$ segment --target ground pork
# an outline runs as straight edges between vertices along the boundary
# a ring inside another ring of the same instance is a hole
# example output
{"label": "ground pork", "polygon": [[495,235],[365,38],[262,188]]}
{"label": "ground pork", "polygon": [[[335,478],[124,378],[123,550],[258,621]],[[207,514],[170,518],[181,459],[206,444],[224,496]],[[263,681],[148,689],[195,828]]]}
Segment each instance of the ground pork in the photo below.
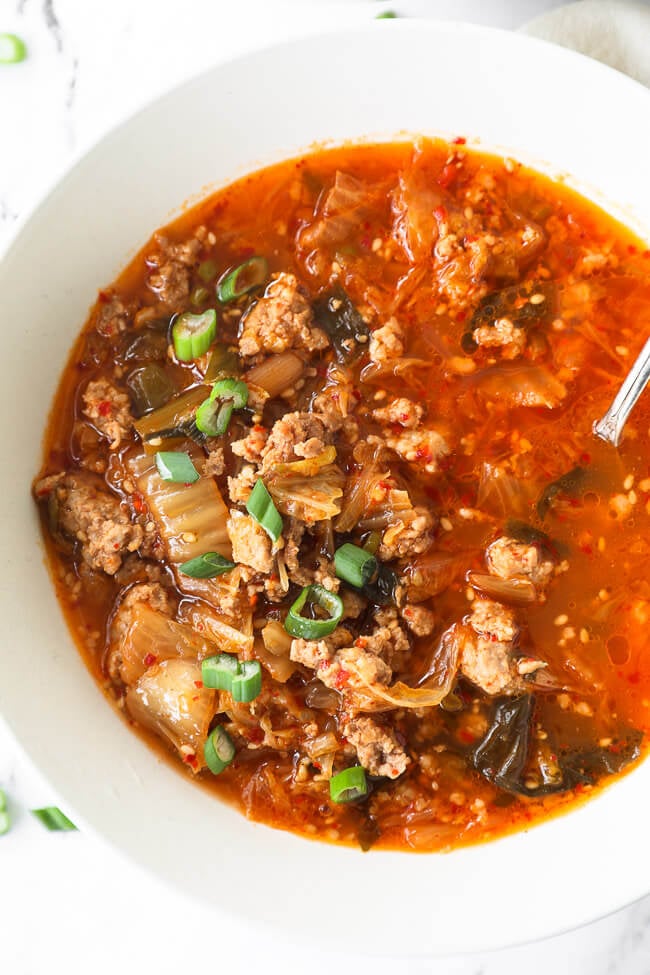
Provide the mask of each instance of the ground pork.
{"label": "ground pork", "polygon": [[383,425],[398,425],[407,429],[413,429],[417,427],[423,415],[424,411],[423,407],[404,397],[400,397],[392,401],[388,406],[373,410],[372,417]]}
{"label": "ground pork", "polygon": [[289,462],[315,456],[322,452],[330,438],[321,419],[312,413],[302,412],[287,413],[275,422],[266,443],[261,452],[262,460],[261,475],[273,471],[276,464]]}
{"label": "ground pork", "polygon": [[233,504],[245,504],[249,499],[253,486],[258,478],[255,467],[251,465],[244,465],[239,473],[235,476],[228,476],[228,490],[230,499]]}
{"label": "ground pork", "polygon": [[435,524],[434,518],[428,510],[420,505],[409,510],[400,512],[400,517],[384,531],[379,549],[377,554],[382,561],[390,561],[397,558],[409,558],[427,551],[435,540],[434,528]]}
{"label": "ground pork", "polygon": [[249,566],[259,573],[268,574],[273,570],[273,559],[271,547],[271,539],[262,527],[250,516],[233,509],[230,514],[227,526],[228,535],[232,545],[233,561]]}
{"label": "ground pork", "polygon": [[350,415],[357,405],[358,401],[355,391],[355,386],[351,371],[347,368],[338,363],[331,363],[328,368],[325,384],[320,392],[313,399],[313,412],[317,413],[327,429],[333,432],[337,432],[345,426],[349,427],[355,422]]}
{"label": "ground pork", "polygon": [[166,615],[171,615],[171,609],[167,590],[158,583],[138,583],[127,590],[120,602],[111,624],[110,633],[110,649],[107,663],[109,675],[113,681],[119,681],[121,677],[120,670],[122,663],[121,645],[127,632],[133,621],[133,608],[139,603],[146,603],[150,608]]}
{"label": "ground pork", "polygon": [[398,670],[403,668],[411,648],[409,639],[398,619],[397,610],[393,607],[383,607],[376,611],[374,617],[375,627],[370,634],[359,636],[354,646],[376,655],[390,665],[391,669]]}
{"label": "ground pork", "polygon": [[127,553],[135,551],[141,546],[144,535],[142,527],[132,523],[116,497],[108,491],[100,478],[88,472],[77,471],[45,478],[34,486],[37,499],[47,498],[54,514],[58,531],[79,543],[84,561],[93,569],[100,569],[110,575],[115,575]]}
{"label": "ground pork", "polygon": [[313,351],[325,348],[330,344],[326,334],[313,324],[313,312],[307,299],[301,291],[294,275],[282,272],[269,284],[263,297],[254,304],[242,321],[242,329],[239,342],[241,356],[254,356],[261,352],[268,353],[280,353],[292,349],[305,349]]}
{"label": "ground pork", "polygon": [[268,436],[268,431],[262,426],[257,424],[249,429],[245,437],[231,443],[231,449],[234,454],[243,458],[250,463],[260,463],[262,452],[266,444]]}
{"label": "ground pork", "polygon": [[393,731],[378,724],[374,719],[367,717],[355,717],[345,723],[343,731],[349,743],[355,747],[360,764],[372,775],[386,777],[395,779],[405,771],[409,762],[408,756]]}
{"label": "ground pork", "polygon": [[554,563],[550,558],[546,557],[538,545],[532,545],[517,541],[506,536],[501,536],[490,545],[486,552],[486,560],[489,572],[505,580],[520,576],[528,578],[537,588],[542,588],[547,584],[554,572]]}
{"label": "ground pork", "polygon": [[513,612],[505,606],[490,600],[477,600],[472,603],[472,612],[466,621],[468,625],[458,628],[456,633],[460,643],[460,673],[489,695],[521,693],[525,686],[514,657],[514,644],[519,632]]}
{"label": "ground pork", "polygon": [[343,620],[348,619],[358,619],[367,608],[368,602],[366,598],[359,593],[351,589],[342,589],[340,594],[343,604]]}
{"label": "ground pork", "polygon": [[130,408],[130,401],[128,395],[114,387],[109,381],[103,378],[89,382],[82,396],[84,406],[81,411],[91,421],[93,425],[104,437],[110,441],[110,449],[114,451],[127,436],[134,422]]}
{"label": "ground pork", "polygon": [[416,636],[421,637],[431,635],[435,627],[436,617],[432,610],[421,604],[406,604],[400,610],[400,614],[410,631]]}
{"label": "ground pork", "polygon": [[[392,669],[387,663],[375,654],[357,645],[336,647],[342,637],[349,643],[354,638],[345,628],[339,627],[336,639],[334,634],[326,640],[316,641],[308,641],[301,639],[294,639],[291,644],[290,659],[314,670],[319,678],[326,686],[339,690],[365,690],[365,683],[389,685],[392,675]],[[359,675],[364,679],[360,680]]]}
{"label": "ground pork", "polygon": [[503,359],[513,359],[521,355],[526,347],[527,341],[526,329],[517,326],[508,318],[498,318],[493,325],[481,325],[472,332],[474,340],[480,347],[500,349]]}
{"label": "ground pork", "polygon": [[159,250],[147,257],[147,264],[151,270],[148,279],[148,286],[157,296],[160,301],[171,309],[179,310],[190,293],[191,269],[196,262],[202,245],[200,240],[195,237],[181,243],[170,243],[164,236],[156,235],[155,240]]}
{"label": "ground pork", "polygon": [[371,333],[369,345],[369,353],[371,361],[379,363],[393,359],[400,358],[404,352],[404,334],[402,328],[395,318],[390,318],[386,324]]}
{"label": "ground pork", "polygon": [[223,474],[225,469],[225,461],[223,447],[216,447],[210,451],[203,465],[203,475],[208,476],[217,477]]}
{"label": "ground pork", "polygon": [[421,464],[428,473],[434,473],[439,470],[440,460],[449,454],[450,450],[443,436],[436,430],[429,428],[415,429],[406,429],[396,434],[385,435],[385,444],[393,450],[404,460],[410,463]]}
{"label": "ground pork", "polygon": [[95,317],[95,329],[102,337],[111,338],[126,330],[129,324],[130,313],[127,307],[118,295],[112,294],[100,293],[99,301]]}

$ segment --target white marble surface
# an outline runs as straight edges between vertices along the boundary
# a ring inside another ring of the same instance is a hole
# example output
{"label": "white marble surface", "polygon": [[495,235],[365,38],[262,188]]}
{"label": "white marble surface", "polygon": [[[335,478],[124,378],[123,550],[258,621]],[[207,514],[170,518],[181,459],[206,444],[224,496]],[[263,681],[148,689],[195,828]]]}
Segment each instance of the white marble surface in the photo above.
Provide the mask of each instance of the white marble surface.
{"label": "white marble surface", "polygon": [[[25,810],[57,801],[48,785],[21,753],[0,719],[0,786],[10,794],[13,830],[0,840],[0,955],[3,969],[15,975],[34,975],[45,971],[111,973],[118,964],[126,972],[155,971],[160,975],[193,970],[208,962],[235,975],[263,967],[266,973],[347,971],[449,975],[565,975],[650,975],[650,898],[583,929],[541,943],[479,956],[407,961],[333,956],[327,952],[327,932],[307,958],[304,950],[209,914],[161,885],[93,837],[81,834],[48,834]],[[27,41],[30,57],[23,65],[0,69],[0,249],[9,236],[14,221],[73,158],[115,122],[172,84],[219,59],[276,38],[343,22],[362,22],[384,9],[477,21],[512,28],[560,4],[551,0],[405,0],[325,4],[310,0],[295,3],[268,0],[255,4],[221,0],[0,0],[0,30],[15,31]]]}

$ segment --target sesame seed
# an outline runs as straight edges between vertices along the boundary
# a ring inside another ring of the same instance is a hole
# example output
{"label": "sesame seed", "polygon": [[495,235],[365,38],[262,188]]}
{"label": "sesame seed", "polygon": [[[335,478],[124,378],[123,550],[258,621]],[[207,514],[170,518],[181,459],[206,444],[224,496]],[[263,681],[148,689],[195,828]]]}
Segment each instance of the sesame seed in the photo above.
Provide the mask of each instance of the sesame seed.
{"label": "sesame seed", "polygon": [[372,251],[376,253],[381,249],[383,243],[382,238],[378,237],[373,240],[371,247]]}
{"label": "sesame seed", "polygon": [[639,482],[639,489],[643,492],[650,492],[650,478],[646,478]]}
{"label": "sesame seed", "polygon": [[634,490],[630,490],[627,496],[630,503],[632,505],[636,504],[636,503],[638,499],[635,491]]}
{"label": "sesame seed", "polygon": [[623,483],[623,489],[628,492],[632,487],[634,483],[634,474],[629,474],[625,479]]}
{"label": "sesame seed", "polygon": [[475,595],[474,590],[468,587],[465,594],[468,601],[471,602],[475,599]]}
{"label": "sesame seed", "polygon": [[589,704],[585,701],[581,701],[576,704],[574,709],[576,713],[586,717],[590,717],[593,716],[593,710]]}
{"label": "sesame seed", "polygon": [[617,347],[616,345],[616,351],[618,355],[624,357],[628,355],[629,351],[627,347],[622,345],[618,345]]}
{"label": "sesame seed", "polygon": [[450,520],[443,516],[440,520],[440,525],[443,530],[448,532],[452,530],[453,526]]}
{"label": "sesame seed", "polygon": [[574,627],[568,626],[562,630],[562,635],[565,640],[571,640],[575,638],[575,631]]}
{"label": "sesame seed", "polygon": [[608,588],[602,588],[597,595],[602,602],[606,602],[609,598],[610,594]]}
{"label": "sesame seed", "polygon": [[587,629],[583,627],[580,631],[580,640],[583,644],[587,644],[590,638],[589,633]]}
{"label": "sesame seed", "polygon": [[600,739],[598,743],[600,748],[605,748],[609,747],[612,743],[612,738],[608,737],[604,737]]}
{"label": "sesame seed", "polygon": [[600,552],[604,552],[606,547],[606,541],[604,537],[600,536],[597,543],[597,547]]}
{"label": "sesame seed", "polygon": [[508,173],[514,172],[515,168],[515,163],[513,159],[508,157],[504,159],[504,167]]}
{"label": "sesame seed", "polygon": [[568,614],[561,614],[556,617],[554,621],[554,625],[561,626],[565,625],[568,621]]}
{"label": "sesame seed", "polygon": [[529,302],[532,305],[538,305],[542,303],[546,300],[544,294],[540,293],[536,293],[530,297]]}
{"label": "sesame seed", "polygon": [[151,521],[150,521],[146,523],[145,527],[145,531],[150,534],[154,532],[155,530],[155,523]]}

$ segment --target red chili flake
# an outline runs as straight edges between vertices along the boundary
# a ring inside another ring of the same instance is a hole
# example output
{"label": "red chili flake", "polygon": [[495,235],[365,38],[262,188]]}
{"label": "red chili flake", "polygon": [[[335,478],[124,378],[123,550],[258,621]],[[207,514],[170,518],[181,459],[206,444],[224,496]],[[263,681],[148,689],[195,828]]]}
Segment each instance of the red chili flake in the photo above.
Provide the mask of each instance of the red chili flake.
{"label": "red chili flake", "polygon": [[378,481],[378,485],[382,490],[387,491],[391,490],[391,486],[389,482],[384,480]]}
{"label": "red chili flake", "polygon": [[355,646],[358,648],[364,648],[366,644],[366,641],[364,637],[359,637],[355,642]]}
{"label": "red chili flake", "polygon": [[416,459],[424,461],[428,463],[432,460],[432,456],[429,450],[425,448],[418,448],[415,453]]}
{"label": "red chili flake", "polygon": [[643,251],[642,256],[645,259],[650,259],[650,249],[647,249]]}
{"label": "red chili flake", "polygon": [[589,556],[593,554],[593,548],[591,545],[585,544],[587,545],[581,545],[580,548],[583,553],[589,555]]}
{"label": "red chili flake", "polygon": [[591,455],[587,452],[583,452],[580,456],[580,463],[583,464],[590,464],[591,462]]}
{"label": "red chili flake", "polygon": [[634,245],[628,245],[627,250],[630,255],[635,255],[637,252],[637,247]]}
{"label": "red chili flake", "polygon": [[316,760],[312,760],[312,765],[319,771],[321,771],[322,767],[321,763]]}
{"label": "red chili flake", "polygon": [[113,545],[114,550],[117,551],[120,549],[120,544],[116,542]]}
{"label": "red chili flake", "polygon": [[147,653],[144,658],[144,663],[147,668],[157,663],[157,656],[152,653]]}
{"label": "red chili flake", "polygon": [[183,761],[190,765],[191,767],[196,768],[198,763],[195,754],[187,754],[183,756]]}
{"label": "red chili flake", "polygon": [[370,237],[366,236],[365,236],[360,240],[360,245],[366,249],[370,248],[371,244],[371,242]]}
{"label": "red chili flake", "polygon": [[110,301],[110,295],[107,291],[100,290],[98,293],[98,302],[102,303],[106,303]]}
{"label": "red chili flake", "polygon": [[261,743],[264,738],[264,734],[260,728],[255,728],[248,731],[247,736],[248,740],[252,743]]}
{"label": "red chili flake", "polygon": [[199,689],[202,689],[204,685],[203,684],[202,680],[195,680],[194,683],[195,687]]}
{"label": "red chili flake", "polygon": [[465,743],[470,744],[475,741],[475,737],[472,733],[465,729],[460,729],[458,736],[461,741]]}
{"label": "red chili flake", "polygon": [[112,410],[112,406],[110,402],[105,400],[98,403],[98,407],[97,407],[99,414],[103,417],[107,417],[111,415]]}
{"label": "red chili flake", "polygon": [[434,209],[433,214],[437,221],[442,221],[446,220],[447,216],[447,209],[443,206],[439,206]]}
{"label": "red chili flake", "polygon": [[355,388],[352,391],[352,396],[358,401],[362,400],[362,395],[359,389]]}
{"label": "red chili flake", "polygon": [[452,140],[452,144],[459,145],[465,145],[467,141],[465,137],[459,136]]}
{"label": "red chili flake", "polygon": [[641,677],[640,672],[636,671],[628,675],[627,679],[630,684],[635,685],[639,684]]}
{"label": "red chili flake", "polygon": [[458,312],[456,316],[456,321],[460,323],[464,321],[466,319],[467,315],[467,310],[463,309]]}
{"label": "red chili flake", "polygon": [[342,688],[347,682],[349,678],[349,672],[342,669],[337,675],[334,682],[337,689]]}
{"label": "red chili flake", "polygon": [[456,178],[458,173],[457,167],[453,164],[446,164],[436,182],[444,189],[449,188]]}
{"label": "red chili flake", "polygon": [[408,422],[409,418],[409,414],[405,412],[400,414],[399,418],[402,423],[404,423]]}
{"label": "red chili flake", "polygon": [[132,503],[135,510],[138,514],[144,513],[146,509],[143,496],[137,492],[134,492],[132,496]]}

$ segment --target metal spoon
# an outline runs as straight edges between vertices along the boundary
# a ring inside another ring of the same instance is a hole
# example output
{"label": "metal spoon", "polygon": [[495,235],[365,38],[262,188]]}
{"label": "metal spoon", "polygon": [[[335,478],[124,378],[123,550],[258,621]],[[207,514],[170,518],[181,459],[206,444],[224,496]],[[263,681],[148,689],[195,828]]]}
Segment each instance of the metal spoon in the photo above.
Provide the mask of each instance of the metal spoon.
{"label": "metal spoon", "polygon": [[650,338],[649,338],[630,370],[608,410],[601,419],[594,423],[593,430],[595,435],[617,447],[620,441],[624,426],[631,412],[650,379]]}

